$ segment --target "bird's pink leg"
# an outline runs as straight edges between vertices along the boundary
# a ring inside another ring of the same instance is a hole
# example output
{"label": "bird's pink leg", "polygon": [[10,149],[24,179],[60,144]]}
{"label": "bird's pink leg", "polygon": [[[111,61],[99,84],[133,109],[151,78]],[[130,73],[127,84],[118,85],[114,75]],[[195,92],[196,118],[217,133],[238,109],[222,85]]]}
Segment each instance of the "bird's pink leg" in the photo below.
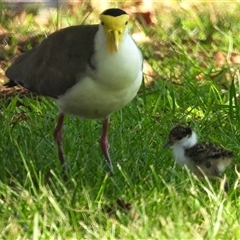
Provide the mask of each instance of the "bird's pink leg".
{"label": "bird's pink leg", "polygon": [[105,118],[103,122],[102,133],[100,141],[101,148],[104,156],[109,166],[111,173],[113,173],[113,168],[111,159],[109,153],[108,148],[109,150],[108,136],[108,132],[109,118]]}
{"label": "bird's pink leg", "polygon": [[57,124],[54,131],[54,138],[57,144],[58,150],[58,154],[61,165],[64,166],[65,162],[64,156],[63,153],[62,144],[63,138],[61,130],[62,128],[64,118],[64,114],[60,113],[58,119]]}

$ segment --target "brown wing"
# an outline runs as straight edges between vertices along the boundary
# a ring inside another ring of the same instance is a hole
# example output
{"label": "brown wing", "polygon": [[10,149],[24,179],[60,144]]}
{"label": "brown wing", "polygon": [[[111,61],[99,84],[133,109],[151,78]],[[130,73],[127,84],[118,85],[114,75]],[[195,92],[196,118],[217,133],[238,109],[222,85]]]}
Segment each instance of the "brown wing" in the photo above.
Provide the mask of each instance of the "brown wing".
{"label": "brown wing", "polygon": [[217,160],[220,158],[232,158],[233,156],[233,152],[231,151],[218,146],[212,143],[202,142],[200,142],[191,148],[186,150],[186,156],[187,156],[193,160],[194,162],[198,164],[199,163],[206,162],[209,160]]}
{"label": "brown wing", "polygon": [[94,37],[98,29],[98,25],[82,25],[80,26],[74,26],[63,29],[50,35],[37,47],[19,56],[7,70],[5,75],[11,80],[6,85],[10,87],[18,84],[38,94],[56,98],[74,85],[77,81],[76,75],[84,74],[88,66],[94,67],[91,64],[91,57],[94,52]]}

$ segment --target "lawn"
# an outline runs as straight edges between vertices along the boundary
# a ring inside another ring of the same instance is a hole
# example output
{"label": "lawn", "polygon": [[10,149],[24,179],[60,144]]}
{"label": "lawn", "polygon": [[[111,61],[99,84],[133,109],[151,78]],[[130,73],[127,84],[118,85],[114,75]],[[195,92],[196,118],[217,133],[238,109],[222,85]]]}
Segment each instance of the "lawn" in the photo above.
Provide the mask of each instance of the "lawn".
{"label": "lawn", "polygon": [[[110,150],[115,171],[113,176],[108,174],[108,169],[100,150],[99,143],[101,128],[101,121],[88,121],[73,117],[66,117],[64,125],[64,149],[68,165],[68,180],[63,179],[56,146],[53,140],[53,131],[57,118],[57,108],[51,99],[33,95],[18,89],[10,91],[0,86],[0,157],[0,239],[205,239],[240,239],[240,175],[239,171],[240,119],[239,95],[240,91],[240,32],[239,17],[240,5],[235,1],[226,3],[154,3],[154,9],[148,12],[153,23],[142,24],[132,17],[131,31],[142,38],[137,42],[149,67],[145,69],[145,79],[136,98],[122,110],[112,114],[109,136]],[[5,82],[4,72],[16,56],[38,44],[46,35],[60,27],[82,23],[97,22],[96,14],[78,4],[73,6],[53,12],[47,23],[36,19],[36,11],[30,8],[18,13],[1,9],[1,20],[0,83]],[[234,151],[234,161],[225,173],[231,184],[227,194],[223,188],[225,181],[199,180],[186,169],[182,169],[174,163],[171,150],[164,148],[170,128],[180,123],[189,124],[198,134],[200,140],[214,142]],[[126,11],[131,10],[131,16],[136,16],[132,8],[126,6]]]}

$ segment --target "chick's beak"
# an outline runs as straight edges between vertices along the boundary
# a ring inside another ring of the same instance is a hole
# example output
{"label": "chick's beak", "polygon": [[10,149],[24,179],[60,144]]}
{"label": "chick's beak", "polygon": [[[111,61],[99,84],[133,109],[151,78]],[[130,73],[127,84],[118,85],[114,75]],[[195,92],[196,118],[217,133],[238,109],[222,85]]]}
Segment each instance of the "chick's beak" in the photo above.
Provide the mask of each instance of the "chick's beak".
{"label": "chick's beak", "polygon": [[167,148],[172,146],[174,144],[170,141],[168,141],[164,146],[164,148]]}

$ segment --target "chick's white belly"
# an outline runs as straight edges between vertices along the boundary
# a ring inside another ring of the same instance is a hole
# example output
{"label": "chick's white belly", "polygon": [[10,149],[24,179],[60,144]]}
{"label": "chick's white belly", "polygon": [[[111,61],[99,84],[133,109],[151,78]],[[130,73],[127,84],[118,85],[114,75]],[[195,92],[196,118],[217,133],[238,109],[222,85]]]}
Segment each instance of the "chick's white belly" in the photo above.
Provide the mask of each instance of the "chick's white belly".
{"label": "chick's white belly", "polygon": [[91,119],[104,118],[111,114],[113,112],[122,108],[133,99],[136,95],[141,83],[142,78],[142,74],[139,74],[138,78],[132,84],[127,87],[122,88],[114,88],[114,89],[110,86],[103,85],[102,83],[92,79],[90,77],[86,77],[82,79],[75,85],[70,89],[63,95],[59,96],[59,98],[55,100],[59,107],[61,113],[79,116],[83,118]]}

